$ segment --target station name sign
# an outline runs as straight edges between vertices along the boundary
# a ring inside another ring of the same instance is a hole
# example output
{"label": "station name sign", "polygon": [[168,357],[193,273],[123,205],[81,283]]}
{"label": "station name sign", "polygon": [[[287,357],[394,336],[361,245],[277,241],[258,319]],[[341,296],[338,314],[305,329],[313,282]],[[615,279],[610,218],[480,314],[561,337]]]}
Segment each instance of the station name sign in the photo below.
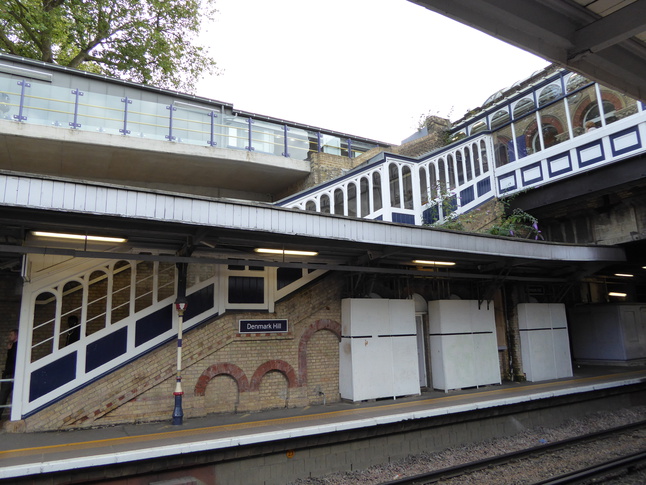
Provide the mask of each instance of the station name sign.
{"label": "station name sign", "polygon": [[247,320],[241,319],[239,322],[239,333],[283,333],[288,332],[288,319],[265,319]]}

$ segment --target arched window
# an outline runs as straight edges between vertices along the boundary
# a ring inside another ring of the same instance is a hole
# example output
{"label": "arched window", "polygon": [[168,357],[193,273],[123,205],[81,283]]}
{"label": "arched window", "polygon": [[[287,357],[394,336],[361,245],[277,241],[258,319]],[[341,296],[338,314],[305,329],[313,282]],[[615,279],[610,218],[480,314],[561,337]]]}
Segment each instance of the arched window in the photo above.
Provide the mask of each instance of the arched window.
{"label": "arched window", "polygon": [[389,179],[390,191],[391,207],[401,207],[401,199],[399,179],[399,171],[397,165],[392,162],[389,166]]}
{"label": "arched window", "polygon": [[157,297],[156,301],[159,302],[174,295],[175,291],[174,288],[176,264],[172,263],[158,262],[158,269]]}
{"label": "arched window", "polygon": [[[602,126],[601,119],[601,115],[598,103],[592,103],[583,116],[583,126],[585,127],[588,122],[593,122],[597,128],[598,127]],[[602,105],[606,124],[607,123],[611,123],[617,120],[616,113],[616,109],[612,102],[603,99]]]}
{"label": "arched window", "polygon": [[323,194],[320,198],[320,208],[321,206],[320,212],[329,214],[330,212],[330,199],[328,195],[327,194]]}
{"label": "arched window", "polygon": [[[438,188],[440,193],[441,193],[448,188],[447,173],[446,167],[446,163],[444,159],[440,158],[438,162],[439,181]],[[452,157],[449,159],[452,160]]]}
{"label": "arched window", "polygon": [[587,85],[591,83],[591,81],[583,76],[577,73],[572,73],[569,77],[566,83],[566,93],[570,93]]}
{"label": "arched window", "polygon": [[485,120],[480,120],[472,125],[471,124],[470,134],[473,135],[487,130],[487,125]]}
{"label": "arched window", "polygon": [[421,204],[425,204],[428,203],[429,195],[428,191],[427,176],[427,172],[425,168],[420,166],[418,176],[419,174],[420,188]]}
{"label": "arched window", "polygon": [[558,98],[562,95],[562,91],[561,87],[559,82],[559,84],[551,84],[542,89],[539,95],[538,102],[539,108],[553,101]]}
{"label": "arched window", "polygon": [[[434,164],[430,164],[429,167],[430,191],[430,199],[432,200],[437,197],[437,193],[439,182],[437,175],[437,171]],[[440,159],[441,166],[444,162]]]}
{"label": "arched window", "polygon": [[476,177],[480,175],[481,174],[480,165],[480,155],[477,143],[473,143],[471,147],[474,157],[474,165],[475,175]]}
{"label": "arched window", "polygon": [[54,335],[56,319],[56,306],[57,300],[55,295],[50,292],[43,292],[38,295],[34,302],[32,330],[31,353],[31,362],[34,362],[52,353],[54,349]]}
{"label": "arched window", "polygon": [[141,311],[149,307],[153,304],[153,293],[154,271],[154,263],[150,261],[141,261],[136,264],[135,281],[135,312]]}
{"label": "arched window", "polygon": [[366,177],[362,177],[360,181],[360,189],[361,213],[361,217],[366,217],[370,213],[369,192],[369,181]]}
{"label": "arched window", "polygon": [[373,172],[373,201],[374,211],[381,210],[383,206],[382,197],[381,181],[381,177],[379,172]]}
{"label": "arched window", "polygon": [[466,170],[466,181],[468,181],[472,180],[473,176],[473,171],[471,161],[470,150],[468,146],[464,148],[464,162]]}
{"label": "arched window", "polygon": [[345,212],[344,207],[344,194],[342,188],[337,188],[334,192],[334,215],[344,215]]}
{"label": "arched window", "polygon": [[513,112],[514,119],[516,120],[530,112],[535,109],[535,105],[533,100],[529,98],[524,98],[516,103]]}
{"label": "arched window", "polygon": [[309,199],[306,203],[305,208],[306,211],[309,211],[316,212],[316,204],[314,201],[310,200]]}
{"label": "arched window", "polygon": [[[107,317],[108,283],[108,275],[103,271],[95,271],[90,274],[88,285],[88,302],[86,308],[87,313],[85,335],[88,336],[106,327]],[[174,290],[174,286],[171,284],[171,290]],[[173,276],[173,285],[174,283],[174,274]],[[172,264],[173,268],[176,265]]]}
{"label": "arched window", "polygon": [[64,284],[63,289],[61,303],[61,327],[59,331],[59,343],[58,348],[62,348],[79,340],[80,338],[81,321],[83,304],[83,285],[78,281],[69,281]]}
{"label": "arched window", "polygon": [[404,208],[409,209],[413,209],[413,195],[412,176],[410,168],[411,167],[405,166],[402,169],[402,183],[404,195]]}
{"label": "arched window", "polygon": [[130,263],[126,261],[119,261],[114,265],[113,274],[112,302],[111,311],[111,325],[118,322],[129,316],[130,312],[131,282],[131,278],[132,272]]}
{"label": "arched window", "polygon": [[480,152],[482,160],[482,163],[483,173],[489,172],[488,159],[486,145],[485,141],[481,139],[480,144]]}
{"label": "arched window", "polygon": [[447,155],[447,184],[446,189],[454,189],[456,186],[456,176],[454,159],[453,155]]}
{"label": "arched window", "polygon": [[[455,157],[457,169],[457,185],[462,185],[465,181],[465,177],[463,161],[463,157],[461,151],[455,151]],[[455,185],[451,187],[455,189]]]}
{"label": "arched window", "polygon": [[494,130],[510,122],[510,117],[509,112],[507,108],[498,111],[491,116],[491,130]]}
{"label": "arched window", "polygon": [[347,188],[348,200],[348,216],[353,217],[357,217],[357,194],[356,185],[353,183],[349,183]]}

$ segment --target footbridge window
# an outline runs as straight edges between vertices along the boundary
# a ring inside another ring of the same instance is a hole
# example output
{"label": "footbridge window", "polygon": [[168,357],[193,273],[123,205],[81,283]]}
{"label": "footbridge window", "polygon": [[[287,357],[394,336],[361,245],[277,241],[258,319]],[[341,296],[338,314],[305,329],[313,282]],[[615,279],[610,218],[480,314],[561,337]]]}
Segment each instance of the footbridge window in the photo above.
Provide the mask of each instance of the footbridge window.
{"label": "footbridge window", "polygon": [[401,207],[401,196],[400,187],[399,170],[396,164],[392,163],[389,166],[389,175],[390,195],[390,199],[391,207]]}

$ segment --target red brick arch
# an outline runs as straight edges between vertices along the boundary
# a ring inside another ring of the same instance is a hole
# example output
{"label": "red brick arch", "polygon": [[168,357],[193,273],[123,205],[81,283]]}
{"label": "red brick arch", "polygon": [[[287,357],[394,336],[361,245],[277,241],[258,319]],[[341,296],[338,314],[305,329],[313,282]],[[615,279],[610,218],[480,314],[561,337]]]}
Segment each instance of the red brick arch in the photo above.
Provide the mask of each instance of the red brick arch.
{"label": "red brick arch", "polygon": [[299,344],[298,358],[299,364],[299,385],[303,386],[307,384],[307,346],[309,341],[315,333],[321,330],[327,330],[335,334],[339,341],[341,340],[341,324],[333,320],[326,319],[322,319],[315,322],[307,328],[301,337]]}
{"label": "red brick arch", "polygon": [[260,387],[260,384],[265,374],[271,371],[277,371],[282,373],[287,379],[289,388],[297,387],[298,384],[295,372],[291,365],[281,360],[270,360],[258,367],[251,379],[249,390],[252,391],[258,391]]}
{"label": "red brick arch", "polygon": [[235,380],[238,386],[239,392],[244,392],[249,390],[249,383],[247,378],[243,371],[236,365],[229,363],[217,363],[207,368],[202,374],[198,380],[194,392],[196,396],[204,396],[205,394],[206,388],[211,379],[219,375],[229,375]]}

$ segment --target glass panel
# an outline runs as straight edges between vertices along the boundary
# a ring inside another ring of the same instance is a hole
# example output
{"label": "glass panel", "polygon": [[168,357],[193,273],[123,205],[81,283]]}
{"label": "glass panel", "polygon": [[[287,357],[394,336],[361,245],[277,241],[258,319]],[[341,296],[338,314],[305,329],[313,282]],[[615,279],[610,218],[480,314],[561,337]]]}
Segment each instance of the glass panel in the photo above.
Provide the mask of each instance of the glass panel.
{"label": "glass panel", "polygon": [[32,333],[31,363],[49,354],[53,351],[54,334],[56,314],[56,298],[54,294],[49,292],[45,292],[38,295],[35,300]]}
{"label": "glass panel", "polygon": [[[437,176],[436,169],[435,165],[431,164],[429,166],[430,192],[430,200],[436,199],[437,195],[439,183]],[[443,161],[441,161],[441,165],[443,165]]]}
{"label": "glass panel", "polygon": [[516,135],[516,147],[519,158],[522,158],[534,152],[532,142],[537,133],[537,124],[535,115],[531,115],[514,122],[514,127]]}
{"label": "glass panel", "polygon": [[191,288],[200,283],[207,281],[212,278],[216,275],[216,266],[209,264],[188,264],[187,273],[187,288]]}
{"label": "glass panel", "polygon": [[321,206],[320,212],[323,213],[330,213],[330,199],[328,195],[325,194],[320,197],[320,208]]}
{"label": "glass panel", "polygon": [[153,300],[154,263],[149,261],[144,261],[136,263],[135,292],[135,312],[138,312],[152,306]]}
{"label": "glass panel", "polygon": [[120,97],[90,92],[85,92],[83,96],[79,98],[78,117],[78,121],[81,125],[80,129],[86,131],[102,132],[112,134],[121,134],[124,127],[125,102]]}
{"label": "glass panel", "polygon": [[428,185],[427,178],[427,172],[425,167],[420,167],[419,171],[420,189],[421,200],[421,204],[425,204],[428,203],[429,197]]}
{"label": "glass panel", "polygon": [[473,135],[487,130],[487,125],[485,121],[484,120],[480,120],[472,125],[470,131],[471,135]]}
{"label": "glass panel", "polygon": [[[446,163],[443,159],[439,159],[438,163],[439,167],[439,181],[438,188],[440,192],[448,189],[447,174],[446,167]],[[448,157],[452,160],[451,156]]]}
{"label": "glass panel", "polygon": [[120,261],[115,264],[113,272],[113,283],[111,307],[111,323],[114,324],[129,316],[130,308],[131,268],[129,263],[125,261]]}
{"label": "glass panel", "polygon": [[237,149],[245,149],[248,145],[248,119],[230,115],[223,115],[226,137],[222,147]]}
{"label": "glass panel", "polygon": [[167,108],[168,104],[137,100],[133,100],[128,109],[128,121],[127,128],[131,131],[131,135],[158,140],[166,140],[169,134],[170,118],[170,109]]}
{"label": "glass panel", "polygon": [[306,130],[291,127],[287,127],[288,157],[299,160],[305,160],[309,158],[310,140]]}
{"label": "glass panel", "polygon": [[355,183],[350,183],[347,188],[348,200],[348,216],[353,217],[357,217],[357,192]]}
{"label": "glass panel", "polygon": [[573,73],[567,78],[566,85],[566,92],[571,93],[591,83],[591,81],[583,76],[577,73]]}
{"label": "glass panel", "polygon": [[360,141],[352,140],[352,157],[355,158],[375,147],[376,145]]}
{"label": "glass panel", "polygon": [[551,84],[547,86],[541,90],[539,95],[538,102],[539,107],[543,106],[555,100],[561,96],[562,92],[561,86],[559,81],[559,83]]}
{"label": "glass panel", "polygon": [[75,95],[72,94],[70,88],[65,88],[29,81],[32,87],[25,87],[25,95],[23,116],[27,116],[27,122],[43,125],[49,125],[65,127],[69,127],[74,118]]}
{"label": "glass panel", "polygon": [[20,100],[20,92],[21,86],[17,85],[17,80],[13,78],[4,77],[0,74],[0,118],[8,120],[14,120],[13,116],[19,114]]}
{"label": "glass panel", "polygon": [[489,171],[488,158],[485,140],[481,140],[480,143],[480,152],[482,160],[483,173],[485,173]]}
{"label": "glass panel", "polygon": [[157,301],[161,301],[167,298],[172,297],[175,293],[175,270],[176,266],[174,263],[160,262],[156,264],[158,265]]}
{"label": "glass panel", "polygon": [[373,172],[372,179],[373,177],[373,201],[374,211],[381,210],[383,205],[382,200],[381,178],[379,172]]}
{"label": "glass panel", "polygon": [[360,181],[360,189],[361,211],[361,217],[366,217],[370,213],[369,196],[369,180],[363,176]]}
{"label": "glass panel", "polygon": [[[601,87],[601,92],[603,111],[606,124],[610,124],[618,120],[636,113],[637,111],[637,104],[636,100],[618,92]],[[597,124],[596,127],[601,126]]]}
{"label": "glass panel", "polygon": [[[447,188],[453,189],[457,186],[456,171],[455,161],[453,155],[448,155],[447,157],[448,181],[447,179],[448,186]],[[457,169],[460,170],[462,169]]]}
{"label": "glass panel", "polygon": [[404,196],[404,208],[409,209],[413,209],[413,198],[412,177],[410,168],[407,166],[402,167],[402,177]]}
{"label": "glass panel", "polygon": [[252,120],[251,128],[252,132],[252,146],[255,151],[265,153],[277,155],[281,155],[285,153],[284,140],[284,128],[282,125],[256,120]]}
{"label": "glass panel", "polygon": [[548,148],[570,139],[567,121],[565,115],[564,101],[560,101],[540,110],[540,115],[544,148]]}
{"label": "glass panel", "polygon": [[390,191],[391,207],[401,207],[401,198],[399,180],[399,172],[398,168],[396,164],[389,164],[389,179]]}
{"label": "glass panel", "polygon": [[183,104],[174,105],[175,109],[173,116],[173,134],[178,142],[205,146],[209,144],[211,137],[211,116],[216,116],[214,123],[214,142],[218,142],[215,135],[219,134],[220,125],[215,124],[221,113],[213,113],[212,109],[195,106],[187,106]]}
{"label": "glass panel", "polygon": [[62,294],[61,311],[61,328],[59,332],[59,348],[62,348],[79,340],[81,333],[81,322],[80,318],[83,305],[83,285],[77,281],[70,281],[64,285]]}
{"label": "glass panel", "polygon": [[453,143],[458,141],[466,137],[466,133],[465,130],[461,130],[451,135],[449,139],[449,143]]}
{"label": "glass panel", "polygon": [[464,164],[466,171],[466,181],[468,181],[472,180],[473,176],[473,170],[470,153],[469,147],[468,146],[464,148]]}
{"label": "glass panel", "polygon": [[264,278],[254,277],[230,276],[228,280],[229,285],[228,292],[228,303],[246,303],[251,304],[264,302]]}
{"label": "glass panel", "polygon": [[499,127],[505,124],[510,122],[510,117],[509,112],[507,108],[503,110],[498,111],[492,115],[491,120],[491,129],[494,130]]}
{"label": "glass panel", "polygon": [[475,174],[476,177],[480,175],[481,174],[480,167],[480,158],[479,154],[478,145],[479,144],[475,143],[471,146],[472,152],[473,150],[474,158],[473,163]]}
{"label": "glass panel", "polygon": [[334,190],[334,214],[339,215],[344,215],[344,194],[342,189],[338,188]]}
{"label": "glass panel", "polygon": [[464,184],[465,180],[463,157],[461,151],[456,151],[455,155],[456,159],[457,170],[458,180],[458,185]]}
{"label": "glass panel", "polygon": [[585,123],[590,120],[593,124],[600,123],[599,108],[597,103],[596,92],[593,86],[589,86],[567,97],[572,126],[573,134],[575,137],[585,133]]}
{"label": "glass panel", "polygon": [[524,98],[516,103],[513,110],[514,120],[518,119],[524,115],[532,111],[535,107],[533,99],[528,98]]}
{"label": "glass panel", "polygon": [[321,135],[322,147],[322,151],[329,154],[336,155],[341,155],[341,143],[342,145],[341,138],[329,135],[323,134]]}
{"label": "glass panel", "polygon": [[308,211],[316,212],[316,205],[314,201],[310,200],[309,199],[306,203],[305,210]]}
{"label": "glass panel", "polygon": [[516,160],[512,138],[512,132],[511,125],[507,125],[507,126],[493,133],[494,153],[496,167],[500,167]]}
{"label": "glass panel", "polygon": [[95,271],[90,276],[88,287],[88,296],[86,330],[85,334],[88,336],[106,327],[107,296],[108,288],[108,278],[106,273],[102,271]]}

